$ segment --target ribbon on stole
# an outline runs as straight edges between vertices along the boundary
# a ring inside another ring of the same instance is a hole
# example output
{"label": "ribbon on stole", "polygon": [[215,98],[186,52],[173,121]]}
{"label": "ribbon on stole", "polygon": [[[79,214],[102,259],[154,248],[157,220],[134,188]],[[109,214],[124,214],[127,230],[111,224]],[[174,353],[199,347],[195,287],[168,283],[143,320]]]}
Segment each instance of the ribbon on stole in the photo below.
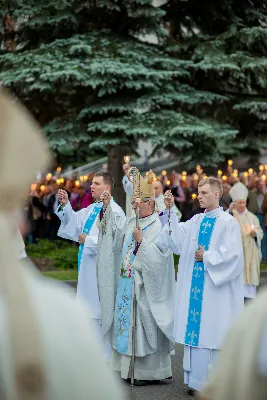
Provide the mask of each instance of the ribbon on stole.
{"label": "ribbon on stole", "polygon": [[[116,349],[118,353],[128,355],[128,347],[129,333],[131,322],[132,294],[132,288],[134,276],[134,270],[132,266],[135,256],[134,252],[136,245],[136,243],[131,232],[123,246],[121,262],[121,266],[116,303],[116,313],[117,317],[116,332]],[[142,228],[143,233],[147,228],[153,224],[153,222],[143,229]]]}
{"label": "ribbon on stole", "polygon": [[[198,347],[200,334],[201,317],[202,309],[203,296],[205,283],[205,274],[204,263],[195,261],[193,268],[192,275],[190,294],[189,306],[188,313],[187,324],[185,333],[184,344],[189,346]],[[200,224],[200,228],[198,238],[198,246],[202,246],[207,252],[209,249],[210,243],[217,218],[215,217],[207,217],[205,216]]]}
{"label": "ribbon on stole", "polygon": [[[101,210],[102,206],[102,202],[98,202],[97,204],[96,202],[84,226],[82,233],[86,233],[88,236]],[[83,254],[84,244],[80,244],[79,248],[78,257],[78,274],[79,272]]]}

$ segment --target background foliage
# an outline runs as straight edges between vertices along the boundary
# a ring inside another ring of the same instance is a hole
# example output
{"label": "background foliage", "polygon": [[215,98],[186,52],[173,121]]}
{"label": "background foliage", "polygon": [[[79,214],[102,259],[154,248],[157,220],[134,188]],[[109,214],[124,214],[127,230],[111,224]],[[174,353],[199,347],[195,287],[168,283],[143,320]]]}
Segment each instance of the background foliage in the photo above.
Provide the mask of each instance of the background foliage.
{"label": "background foliage", "polygon": [[[2,47],[0,54],[0,81],[24,102],[41,124],[60,163],[82,163],[109,153],[109,170],[114,174],[117,199],[122,203],[121,173],[122,156],[126,151],[136,153],[137,144],[140,139],[151,140],[155,151],[166,149],[179,156],[189,169],[199,163],[204,166],[215,166],[231,155],[243,152],[257,158],[260,149],[267,148],[266,132],[267,88],[266,0],[223,0],[219,2],[191,0],[185,1],[171,0],[161,7],[153,7],[151,0],[84,0],[50,0],[43,2],[32,0],[0,1],[3,17],[3,28],[1,34]],[[145,42],[146,34],[153,34],[157,40],[155,44]]]}

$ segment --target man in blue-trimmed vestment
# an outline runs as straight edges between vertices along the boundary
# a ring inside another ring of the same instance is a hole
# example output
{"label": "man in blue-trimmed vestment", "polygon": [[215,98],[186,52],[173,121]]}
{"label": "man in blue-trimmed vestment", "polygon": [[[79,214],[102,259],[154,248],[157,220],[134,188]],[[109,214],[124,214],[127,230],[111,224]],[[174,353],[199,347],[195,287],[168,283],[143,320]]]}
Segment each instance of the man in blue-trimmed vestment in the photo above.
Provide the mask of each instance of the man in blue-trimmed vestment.
{"label": "man in blue-trimmed vestment", "polygon": [[[100,200],[101,194],[105,191],[111,191],[113,184],[113,178],[107,171],[100,171],[95,174],[91,186],[91,192],[96,202],[86,208],[76,212],[73,211],[69,201],[67,192],[63,190],[59,190],[58,196],[60,205],[56,213],[61,220],[61,224],[57,236],[77,242],[80,244],[78,255],[78,269],[79,273],[78,277],[77,296],[79,298],[88,305],[89,316],[94,320],[97,329],[100,336],[102,335],[101,324],[101,313],[97,283],[96,264],[98,235],[99,231],[98,226],[98,218],[100,213],[103,212],[103,204]],[[121,218],[125,218],[123,210],[111,199],[111,206],[115,214],[119,214]],[[107,345],[105,349],[108,357],[110,352]]]}
{"label": "man in blue-trimmed vestment", "polygon": [[244,306],[243,269],[244,265],[242,243],[240,230],[236,220],[218,205],[223,192],[220,180],[211,177],[200,181],[198,188],[198,197],[200,206],[205,212],[194,216],[191,220],[184,223],[179,223],[171,208],[174,202],[173,196],[169,191],[165,193],[166,210],[161,213],[160,218],[163,226],[158,240],[161,245],[171,249],[174,253],[180,255],[176,292],[174,334],[176,342],[184,344],[184,358],[183,363],[185,383],[189,386],[189,394],[194,394],[194,390],[199,391],[205,383],[229,329]]}
{"label": "man in blue-trimmed vestment", "polygon": [[[112,354],[110,364],[111,368],[120,372],[123,379],[129,379],[131,374],[130,365],[132,353],[132,336],[134,289],[136,294],[136,321],[134,379],[136,385],[145,385],[149,381],[158,381],[164,379],[171,378],[172,374],[170,355],[174,348],[173,329],[174,301],[175,288],[173,254],[169,249],[163,248],[157,244],[157,237],[161,229],[161,225],[158,214],[155,210],[155,193],[152,172],[148,174],[146,182],[138,172],[133,183],[132,205],[134,209],[140,207],[139,219],[134,216],[129,218],[125,221],[115,214],[110,206],[110,193],[104,194],[103,202],[107,207],[105,214],[100,223],[100,228],[97,267],[98,283],[102,316],[103,339],[112,346]],[[140,227],[136,228],[137,219]]]}

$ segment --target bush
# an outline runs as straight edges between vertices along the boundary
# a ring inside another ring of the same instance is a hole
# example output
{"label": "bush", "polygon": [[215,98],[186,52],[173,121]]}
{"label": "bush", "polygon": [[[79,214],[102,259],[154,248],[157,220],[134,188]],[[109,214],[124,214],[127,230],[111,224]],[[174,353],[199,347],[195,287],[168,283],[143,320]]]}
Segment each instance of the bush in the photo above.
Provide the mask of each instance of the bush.
{"label": "bush", "polygon": [[62,240],[58,240],[52,241],[45,239],[37,241],[37,244],[33,244],[26,247],[27,255],[32,258],[43,259],[48,259],[52,261],[53,266],[62,269],[77,269],[78,267],[77,257],[78,251],[78,247],[71,243]]}

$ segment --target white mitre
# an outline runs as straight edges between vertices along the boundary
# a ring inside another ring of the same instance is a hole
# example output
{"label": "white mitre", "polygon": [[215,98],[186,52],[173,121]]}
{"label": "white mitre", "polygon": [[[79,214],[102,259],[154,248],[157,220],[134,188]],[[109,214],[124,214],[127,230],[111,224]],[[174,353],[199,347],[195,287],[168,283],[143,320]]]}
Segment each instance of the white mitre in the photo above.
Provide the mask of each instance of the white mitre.
{"label": "white mitre", "polygon": [[247,200],[248,196],[248,192],[249,193],[247,188],[243,183],[239,182],[232,187],[229,193],[233,201]]}

